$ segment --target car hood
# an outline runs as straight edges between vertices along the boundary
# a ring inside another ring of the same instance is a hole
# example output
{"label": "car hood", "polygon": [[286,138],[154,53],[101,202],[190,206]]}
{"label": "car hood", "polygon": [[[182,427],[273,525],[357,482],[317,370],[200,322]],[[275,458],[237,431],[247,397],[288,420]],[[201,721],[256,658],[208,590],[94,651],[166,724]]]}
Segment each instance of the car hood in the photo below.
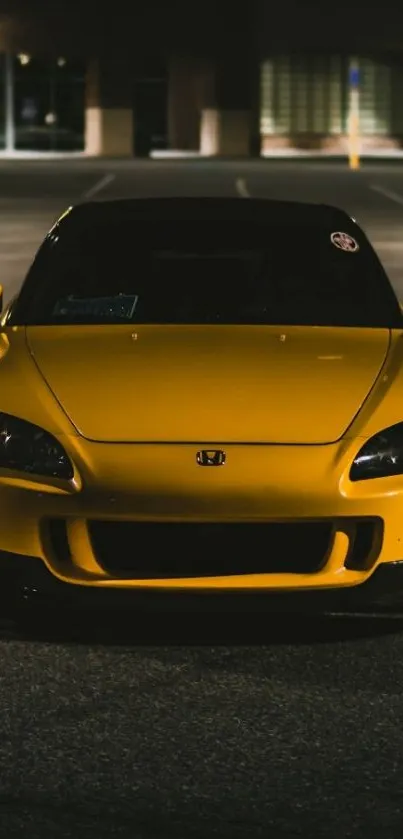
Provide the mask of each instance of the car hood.
{"label": "car hood", "polygon": [[136,328],[123,326],[28,327],[26,331],[29,349],[45,381],[80,434],[93,441],[128,442],[226,442],[297,444],[321,444],[333,442],[342,436],[363,404],[378,377],[388,352],[390,334],[388,329],[240,326],[142,326]]}

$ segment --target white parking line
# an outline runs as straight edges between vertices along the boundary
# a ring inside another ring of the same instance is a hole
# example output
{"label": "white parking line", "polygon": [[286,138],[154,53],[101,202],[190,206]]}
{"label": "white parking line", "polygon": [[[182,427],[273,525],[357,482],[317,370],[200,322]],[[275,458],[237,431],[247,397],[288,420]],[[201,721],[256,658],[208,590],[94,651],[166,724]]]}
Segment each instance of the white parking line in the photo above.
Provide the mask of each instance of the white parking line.
{"label": "white parking line", "polygon": [[235,182],[235,184],[236,190],[239,196],[243,198],[249,198],[251,197],[245,180],[244,178],[238,178]]}
{"label": "white parking line", "polygon": [[38,246],[38,241],[36,247],[31,250],[33,251],[26,252],[22,251],[10,252],[6,252],[0,251],[0,263],[5,261],[9,262],[12,261],[27,260],[31,259],[32,260],[34,256]]}
{"label": "white parking line", "polygon": [[370,187],[371,190],[376,192],[392,201],[397,204],[403,207],[403,195],[400,194],[388,189],[376,184],[371,184]]}
{"label": "white parking line", "polygon": [[382,249],[386,251],[395,250],[399,251],[403,249],[403,241],[386,240],[380,241],[372,240],[372,246],[378,249]]}
{"label": "white parking line", "polygon": [[98,181],[90,189],[83,193],[82,198],[86,200],[90,199],[98,194],[116,178],[116,174],[110,173],[104,176]]}

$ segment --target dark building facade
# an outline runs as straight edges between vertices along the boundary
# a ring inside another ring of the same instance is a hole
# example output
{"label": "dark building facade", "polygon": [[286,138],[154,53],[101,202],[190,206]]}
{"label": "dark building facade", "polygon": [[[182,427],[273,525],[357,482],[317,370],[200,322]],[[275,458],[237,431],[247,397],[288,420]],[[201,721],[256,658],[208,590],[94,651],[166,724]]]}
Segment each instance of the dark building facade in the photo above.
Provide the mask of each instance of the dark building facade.
{"label": "dark building facade", "polygon": [[148,4],[117,0],[106,7],[91,0],[57,0],[53,3],[16,2],[0,8],[0,152],[68,152],[98,156],[126,157],[170,150],[211,156],[265,154],[305,149],[342,153],[346,150],[350,101],[351,67],[359,70],[359,125],[362,150],[381,150],[403,146],[403,15],[396,4],[387,12],[373,8],[285,2],[280,5],[261,0],[235,4],[208,0],[201,4],[176,0]]}

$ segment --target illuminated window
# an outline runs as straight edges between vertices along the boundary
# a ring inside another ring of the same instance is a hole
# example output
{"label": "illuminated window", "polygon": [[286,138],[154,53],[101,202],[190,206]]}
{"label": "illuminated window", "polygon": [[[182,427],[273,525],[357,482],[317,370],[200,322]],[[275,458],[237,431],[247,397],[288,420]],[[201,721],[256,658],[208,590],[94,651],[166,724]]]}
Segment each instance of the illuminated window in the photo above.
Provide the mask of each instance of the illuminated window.
{"label": "illuminated window", "polygon": [[261,134],[287,135],[312,134],[321,135],[342,132],[342,94],[344,63],[339,56],[303,55],[277,55],[263,63],[261,73]]}

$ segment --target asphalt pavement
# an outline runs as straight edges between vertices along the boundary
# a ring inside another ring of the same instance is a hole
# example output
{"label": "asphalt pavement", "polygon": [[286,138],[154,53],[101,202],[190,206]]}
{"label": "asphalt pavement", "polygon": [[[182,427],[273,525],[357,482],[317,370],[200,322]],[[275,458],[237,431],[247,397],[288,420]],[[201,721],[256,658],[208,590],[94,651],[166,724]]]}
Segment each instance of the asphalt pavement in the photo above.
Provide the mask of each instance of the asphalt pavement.
{"label": "asphalt pavement", "polygon": [[[52,837],[148,839],[236,839],[308,837],[312,839],[400,838],[403,829],[403,619],[309,620],[305,618],[229,618],[157,616],[136,624],[134,619],[121,625],[116,615],[106,615],[83,628],[74,614],[61,617],[63,628],[57,633],[51,619],[41,633],[18,633],[13,624],[4,625],[0,638],[0,837]],[[243,162],[51,162],[0,162],[0,274],[7,298],[17,290],[42,236],[66,205],[84,200],[143,195],[233,195],[247,201],[249,195],[326,202],[344,207],[360,221],[375,244],[398,293],[403,297],[403,165],[369,164],[358,172],[349,172],[344,165],[257,161]]]}

